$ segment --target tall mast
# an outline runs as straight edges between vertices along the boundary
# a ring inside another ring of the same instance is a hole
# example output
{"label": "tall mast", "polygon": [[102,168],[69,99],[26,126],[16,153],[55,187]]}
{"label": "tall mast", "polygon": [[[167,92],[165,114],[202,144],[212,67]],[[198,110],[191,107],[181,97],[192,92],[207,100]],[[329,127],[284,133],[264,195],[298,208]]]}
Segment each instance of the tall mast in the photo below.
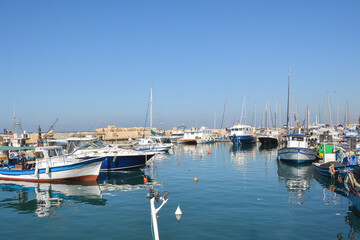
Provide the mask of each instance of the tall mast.
{"label": "tall mast", "polygon": [[277,128],[278,116],[277,117],[278,109],[278,100],[276,96],[276,101],[275,116],[275,130]]}
{"label": "tall mast", "polygon": [[279,127],[282,128],[282,118],[281,107],[281,103],[279,103]]}
{"label": "tall mast", "polygon": [[254,105],[254,124],[256,130],[257,121],[256,123],[256,102]]}
{"label": "tall mast", "polygon": [[214,129],[216,129],[216,111],[214,111]]}
{"label": "tall mast", "polygon": [[[224,109],[222,119],[221,126],[221,130],[223,128],[224,120],[226,114],[227,102],[227,94],[226,97]],[[226,121],[225,124],[226,126]]]}
{"label": "tall mast", "polygon": [[296,96],[296,100],[297,110],[296,117],[297,115],[296,119],[297,121],[296,124],[297,122],[297,127],[300,127],[300,123],[299,114],[300,116],[299,111],[298,96]]}
{"label": "tall mast", "polygon": [[266,102],[265,107],[265,117],[266,131],[268,131],[268,102]]}
{"label": "tall mast", "polygon": [[245,113],[244,111],[245,116],[245,120],[244,124],[247,124],[247,116],[246,103],[246,93],[244,97],[245,97]]}
{"label": "tall mast", "polygon": [[331,127],[332,123],[331,114],[330,101],[328,89],[328,85],[327,88],[327,93],[328,107],[328,118],[329,124]]}
{"label": "tall mast", "polygon": [[242,109],[240,120],[240,124],[242,124],[243,117],[244,113],[244,108],[245,110],[245,125],[246,123],[246,95],[245,93],[244,98]]}
{"label": "tall mast", "polygon": [[339,122],[339,96],[337,96],[337,125],[338,127],[340,123]]}
{"label": "tall mast", "polygon": [[349,109],[349,103],[347,98],[347,111],[346,109],[347,113],[346,116],[347,114],[347,120],[346,124],[349,125],[350,123]]}
{"label": "tall mast", "polygon": [[291,111],[290,104],[291,104],[290,101],[291,89],[290,91],[291,87],[290,72],[289,70],[288,75],[288,94],[287,109],[287,124],[286,122],[287,130],[288,132],[289,128],[289,111]]}
{"label": "tall mast", "polygon": [[152,129],[153,119],[152,113],[153,103],[153,87],[151,86],[150,102],[150,129]]}

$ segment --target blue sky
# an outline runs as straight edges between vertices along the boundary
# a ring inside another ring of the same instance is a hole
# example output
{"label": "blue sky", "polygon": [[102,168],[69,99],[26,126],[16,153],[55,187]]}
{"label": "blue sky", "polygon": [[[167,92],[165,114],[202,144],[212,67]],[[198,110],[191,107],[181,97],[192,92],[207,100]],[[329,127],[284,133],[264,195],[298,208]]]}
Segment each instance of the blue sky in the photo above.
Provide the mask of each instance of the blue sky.
{"label": "blue sky", "polygon": [[220,128],[226,96],[228,96],[227,115],[227,126],[231,125],[240,118],[245,93],[247,101],[247,122],[252,123],[255,103],[259,126],[266,103],[268,100],[274,113],[276,100],[280,103],[284,124],[286,112],[288,70],[291,69],[293,111],[297,110],[294,102],[297,95],[302,120],[305,104],[309,105],[312,122],[319,110],[324,120],[327,112],[326,89],[328,85],[332,109],[332,122],[336,123],[337,99],[339,99],[340,119],[343,120],[346,98],[349,102],[351,122],[356,122],[360,112],[359,97],[360,77],[360,2],[331,0],[317,1],[230,1],[193,0],[171,1],[44,1],[0,0],[0,52],[1,110],[0,127],[11,129],[13,114],[22,117],[23,129],[35,132],[39,124],[45,130],[59,117],[55,131],[79,131],[114,125],[121,127],[144,126],[151,85],[154,89],[153,126],[170,129],[177,125],[214,127],[214,115],[216,115],[216,125]]}

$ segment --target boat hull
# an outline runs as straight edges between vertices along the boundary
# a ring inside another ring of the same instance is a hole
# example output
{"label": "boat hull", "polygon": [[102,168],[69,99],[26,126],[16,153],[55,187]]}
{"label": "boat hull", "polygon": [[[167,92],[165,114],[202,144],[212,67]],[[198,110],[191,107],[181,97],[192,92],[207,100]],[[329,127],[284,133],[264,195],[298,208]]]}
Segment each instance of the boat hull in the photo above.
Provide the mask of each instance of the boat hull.
{"label": "boat hull", "polygon": [[358,189],[351,180],[347,178],[345,181],[346,186],[349,193],[349,195],[348,195],[350,200],[356,209],[357,210],[356,214],[360,214],[360,195],[357,189]]}
{"label": "boat hull", "polygon": [[263,136],[259,136],[259,138],[258,138],[260,142],[262,145],[266,145],[273,146],[278,145],[278,141],[277,138],[273,137]]}
{"label": "boat hull", "polygon": [[154,153],[150,153],[148,154],[137,155],[119,156],[108,156],[103,158],[103,163],[102,163],[100,171],[114,171],[141,167],[145,166],[146,162],[150,159],[156,154]]}
{"label": "boat hull", "polygon": [[256,138],[254,136],[250,135],[247,135],[243,136],[229,136],[230,141],[234,143],[235,144],[252,144],[256,142]]}
{"label": "boat hull", "polygon": [[290,163],[302,164],[305,163],[310,163],[316,160],[317,155],[317,151],[315,149],[305,148],[283,148],[278,150],[278,158],[282,161]]}
{"label": "boat hull", "polygon": [[[348,172],[351,172],[360,166],[357,164],[353,164],[355,165],[348,165],[334,166],[335,174],[334,173],[333,177],[337,178],[340,172],[342,178],[344,179],[347,176]],[[318,163],[313,163],[317,172],[324,176],[329,177],[329,178],[333,176],[331,174],[329,171],[329,167],[325,167]]]}
{"label": "boat hull", "polygon": [[0,169],[0,180],[24,181],[39,182],[45,182],[68,181],[95,181],[99,174],[101,164],[103,160],[99,158],[86,160],[76,163],[63,166],[50,167],[49,169],[43,168],[38,169],[36,174],[34,169],[30,170],[16,170]]}
{"label": "boat hull", "polygon": [[186,139],[183,139],[183,141],[182,139],[180,143],[178,140],[179,143],[191,145],[196,145],[197,144],[197,140],[195,139],[188,139],[190,140]]}

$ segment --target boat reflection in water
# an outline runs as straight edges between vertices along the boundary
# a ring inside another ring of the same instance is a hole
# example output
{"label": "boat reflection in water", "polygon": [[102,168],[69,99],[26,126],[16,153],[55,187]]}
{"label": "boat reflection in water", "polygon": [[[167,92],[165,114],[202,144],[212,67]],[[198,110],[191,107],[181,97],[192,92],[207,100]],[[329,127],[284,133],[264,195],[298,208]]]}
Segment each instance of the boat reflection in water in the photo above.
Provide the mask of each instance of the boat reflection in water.
{"label": "boat reflection in water", "polygon": [[221,146],[221,144],[213,143],[209,144],[201,144],[195,145],[181,144],[177,144],[174,150],[175,155],[180,157],[189,156],[190,156],[192,160],[200,160],[202,155],[203,156],[210,155],[213,151]]}
{"label": "boat reflection in water", "polygon": [[343,181],[339,182],[336,178],[330,178],[320,174],[319,172],[315,170],[315,175],[314,173],[315,178],[320,184],[323,188],[323,201],[327,203],[328,204],[335,205],[339,205],[342,197],[346,197],[347,199],[347,191],[346,189]]}
{"label": "boat reflection in water", "polygon": [[135,169],[133,170],[106,172],[100,172],[97,181],[99,184],[101,191],[106,192],[104,191],[109,191],[109,192],[117,190],[125,191],[129,191],[146,188],[150,186],[155,184],[150,177],[146,175],[142,169]]}
{"label": "boat reflection in water", "polygon": [[314,177],[314,170],[312,165],[299,165],[287,164],[277,159],[277,171],[279,178],[279,182],[285,182],[287,188],[289,193],[289,201],[290,205],[294,208],[296,204],[302,204],[306,203],[304,198],[305,194],[310,188],[310,182]]}
{"label": "boat reflection in water", "polygon": [[96,181],[77,182],[39,183],[30,182],[12,181],[0,180],[0,191],[3,192],[14,193],[0,202],[0,208],[11,208],[20,213],[33,214],[37,215],[39,217],[48,217],[57,215],[56,210],[72,202],[89,204],[94,205],[105,205],[106,201],[102,196],[99,186]]}
{"label": "boat reflection in water", "polygon": [[247,145],[232,144],[231,148],[230,149],[231,160],[237,165],[240,166],[245,164],[256,159],[256,155],[257,151],[256,148],[256,144],[245,144]]}
{"label": "boat reflection in water", "polygon": [[345,217],[345,221],[349,226],[350,228],[349,233],[339,233],[337,236],[338,239],[352,239],[350,240],[359,239],[360,237],[360,213],[354,206],[350,206],[346,216]]}

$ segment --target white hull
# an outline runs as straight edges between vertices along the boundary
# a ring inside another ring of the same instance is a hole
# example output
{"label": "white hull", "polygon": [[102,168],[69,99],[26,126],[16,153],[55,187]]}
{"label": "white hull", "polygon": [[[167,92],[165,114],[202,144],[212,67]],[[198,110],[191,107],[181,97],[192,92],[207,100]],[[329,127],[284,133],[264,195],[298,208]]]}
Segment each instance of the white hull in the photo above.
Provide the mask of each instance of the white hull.
{"label": "white hull", "polygon": [[307,148],[283,148],[278,150],[278,158],[283,161],[294,162],[300,163],[305,162],[311,162],[315,160],[317,156],[316,154],[316,150]]}
{"label": "white hull", "polygon": [[92,159],[70,165],[60,166],[47,168],[42,168],[35,170],[8,170],[0,169],[0,179],[3,180],[28,181],[43,182],[63,181],[74,180],[96,180],[98,176],[102,162],[97,159]]}

